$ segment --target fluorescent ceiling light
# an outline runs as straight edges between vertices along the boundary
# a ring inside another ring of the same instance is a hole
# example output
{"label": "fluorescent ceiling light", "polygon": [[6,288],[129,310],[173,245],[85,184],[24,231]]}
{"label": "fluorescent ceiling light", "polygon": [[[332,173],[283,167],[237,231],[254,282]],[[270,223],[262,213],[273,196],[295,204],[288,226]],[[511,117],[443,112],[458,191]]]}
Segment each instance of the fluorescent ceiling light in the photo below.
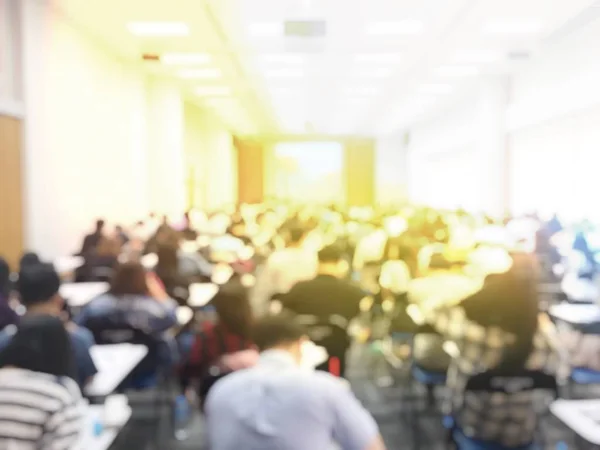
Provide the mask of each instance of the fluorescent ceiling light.
{"label": "fluorescent ceiling light", "polygon": [[518,35],[523,34],[535,34],[540,33],[543,29],[541,22],[534,20],[497,20],[486,23],[483,27],[483,32],[487,34],[507,34],[509,35],[514,34]]}
{"label": "fluorescent ceiling light", "polygon": [[383,78],[385,78],[391,76],[393,72],[391,69],[387,68],[373,68],[375,69],[370,69],[362,70],[358,72],[358,75],[362,77]]}
{"label": "fluorescent ceiling light", "polygon": [[361,63],[387,64],[391,64],[398,63],[401,59],[403,55],[396,53],[367,53],[365,54],[359,54],[355,56],[356,62]]}
{"label": "fluorescent ceiling light", "polygon": [[481,73],[478,67],[470,65],[449,65],[440,67],[436,71],[436,75],[444,77],[472,77],[477,76]]}
{"label": "fluorescent ceiling light", "polygon": [[211,55],[204,53],[168,53],[160,56],[160,60],[163,64],[170,65],[187,65],[204,64],[209,63],[212,59]]}
{"label": "fluorescent ceiling light", "polygon": [[419,92],[426,94],[436,95],[441,94],[441,95],[446,94],[450,94],[453,90],[453,86],[449,84],[424,84],[419,87]]}
{"label": "fluorescent ceiling light", "polygon": [[346,89],[347,94],[349,95],[364,96],[375,95],[379,93],[380,91],[381,90],[375,87],[353,87],[355,88],[350,88]]}
{"label": "fluorescent ceiling light", "polygon": [[199,96],[206,97],[226,97],[231,95],[231,89],[226,86],[200,86],[195,89],[195,93]]}
{"label": "fluorescent ceiling light", "polygon": [[304,71],[300,69],[290,68],[285,68],[281,69],[273,69],[265,71],[265,76],[268,78],[299,78],[304,76]]}
{"label": "fluorescent ceiling light", "polygon": [[305,62],[305,56],[297,54],[273,54],[269,55],[264,55],[262,58],[263,61],[267,63],[295,64],[301,64]]}
{"label": "fluorescent ceiling light", "polygon": [[132,22],[127,25],[129,32],[137,36],[184,36],[189,35],[189,28],[187,24],[180,22]]}
{"label": "fluorescent ceiling light", "polygon": [[495,51],[487,50],[463,50],[458,52],[455,57],[456,61],[460,63],[485,64],[489,64],[499,62],[503,59],[502,53]]}
{"label": "fluorescent ceiling light", "polygon": [[284,26],[283,22],[267,22],[265,23],[255,23],[250,25],[248,29],[251,36],[264,37],[271,37],[282,36],[284,33]]}
{"label": "fluorescent ceiling light", "polygon": [[186,79],[214,79],[221,78],[222,74],[220,69],[216,68],[204,68],[200,69],[186,69],[179,72],[179,77]]}
{"label": "fluorescent ceiling light", "polygon": [[377,22],[368,24],[366,30],[367,34],[372,35],[392,35],[415,34],[420,33],[423,29],[423,24],[421,21],[412,19],[406,19],[408,20],[383,22]]}

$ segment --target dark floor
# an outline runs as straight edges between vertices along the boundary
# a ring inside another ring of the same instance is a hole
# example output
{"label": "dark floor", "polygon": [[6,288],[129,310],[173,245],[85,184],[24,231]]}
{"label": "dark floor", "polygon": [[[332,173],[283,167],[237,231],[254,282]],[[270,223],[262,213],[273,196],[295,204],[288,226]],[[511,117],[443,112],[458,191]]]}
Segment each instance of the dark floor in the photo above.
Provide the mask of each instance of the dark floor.
{"label": "dark floor", "polygon": [[[382,387],[382,378],[374,379],[374,373],[385,376],[383,368],[366,349],[358,348],[353,351],[348,377],[357,396],[378,422],[388,450],[446,450],[446,433],[441,423],[440,414],[433,412],[414,413],[426,409],[424,402],[419,405],[409,404],[404,400],[409,392],[414,394],[420,390],[418,386],[410,386],[401,371],[395,374],[396,384],[389,387]],[[203,435],[202,418],[197,414],[190,427],[190,438],[183,442],[174,442],[157,446],[158,430],[150,424],[145,426],[142,420],[134,420],[123,432],[113,450],[205,450]],[[554,418],[549,417],[543,421],[544,449],[564,450],[568,449],[585,450],[585,445],[580,444],[576,445],[572,433]]]}

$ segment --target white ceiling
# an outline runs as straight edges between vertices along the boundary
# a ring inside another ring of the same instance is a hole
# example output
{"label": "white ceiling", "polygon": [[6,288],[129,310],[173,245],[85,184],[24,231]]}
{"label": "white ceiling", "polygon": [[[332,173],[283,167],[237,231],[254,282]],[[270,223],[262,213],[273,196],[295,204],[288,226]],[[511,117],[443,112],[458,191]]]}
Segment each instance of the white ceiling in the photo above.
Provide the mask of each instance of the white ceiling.
{"label": "white ceiling", "polygon": [[[533,55],[546,38],[597,0],[172,0],[56,0],[71,17],[105,39],[126,57],[139,58],[140,53],[207,52],[213,59],[201,67],[217,69],[223,74],[220,79],[181,79],[182,88],[200,102],[216,110],[234,131],[241,133],[318,133],[370,135],[399,129],[468,90],[478,77],[503,74],[518,70],[519,65],[508,61],[509,52],[529,52]],[[190,35],[185,37],[142,38],[133,36],[126,29],[131,21],[178,21],[190,25]],[[290,20],[322,20],[327,24],[324,37],[288,38],[282,32],[284,22]],[[197,97],[192,93],[199,87],[222,86],[231,89],[231,95],[224,98]],[[177,78],[182,69],[147,63],[148,70]]]}

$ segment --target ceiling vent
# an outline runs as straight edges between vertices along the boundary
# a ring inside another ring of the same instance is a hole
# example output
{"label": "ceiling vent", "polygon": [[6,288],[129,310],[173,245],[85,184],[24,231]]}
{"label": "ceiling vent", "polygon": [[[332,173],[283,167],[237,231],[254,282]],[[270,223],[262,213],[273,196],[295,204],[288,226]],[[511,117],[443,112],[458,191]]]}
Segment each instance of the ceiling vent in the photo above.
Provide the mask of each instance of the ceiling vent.
{"label": "ceiling vent", "polygon": [[521,51],[512,51],[507,54],[507,59],[511,62],[521,62],[529,60],[531,57],[531,53],[528,51],[523,51],[525,50]]}
{"label": "ceiling vent", "polygon": [[297,38],[322,38],[326,36],[327,28],[326,21],[322,20],[293,20],[284,22],[284,33],[286,37]]}

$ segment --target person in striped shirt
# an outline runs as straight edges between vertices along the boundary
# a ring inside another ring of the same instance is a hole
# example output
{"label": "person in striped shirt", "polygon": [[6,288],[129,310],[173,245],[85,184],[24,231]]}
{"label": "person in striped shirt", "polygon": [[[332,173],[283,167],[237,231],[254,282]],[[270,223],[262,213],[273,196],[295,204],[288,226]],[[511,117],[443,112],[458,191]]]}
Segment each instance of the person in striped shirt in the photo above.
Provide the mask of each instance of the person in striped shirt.
{"label": "person in striped shirt", "polygon": [[69,450],[77,443],[82,425],[85,406],[78,384],[74,379],[76,370],[69,334],[59,318],[46,315],[25,316],[9,345],[0,352],[0,448],[15,450]]}

